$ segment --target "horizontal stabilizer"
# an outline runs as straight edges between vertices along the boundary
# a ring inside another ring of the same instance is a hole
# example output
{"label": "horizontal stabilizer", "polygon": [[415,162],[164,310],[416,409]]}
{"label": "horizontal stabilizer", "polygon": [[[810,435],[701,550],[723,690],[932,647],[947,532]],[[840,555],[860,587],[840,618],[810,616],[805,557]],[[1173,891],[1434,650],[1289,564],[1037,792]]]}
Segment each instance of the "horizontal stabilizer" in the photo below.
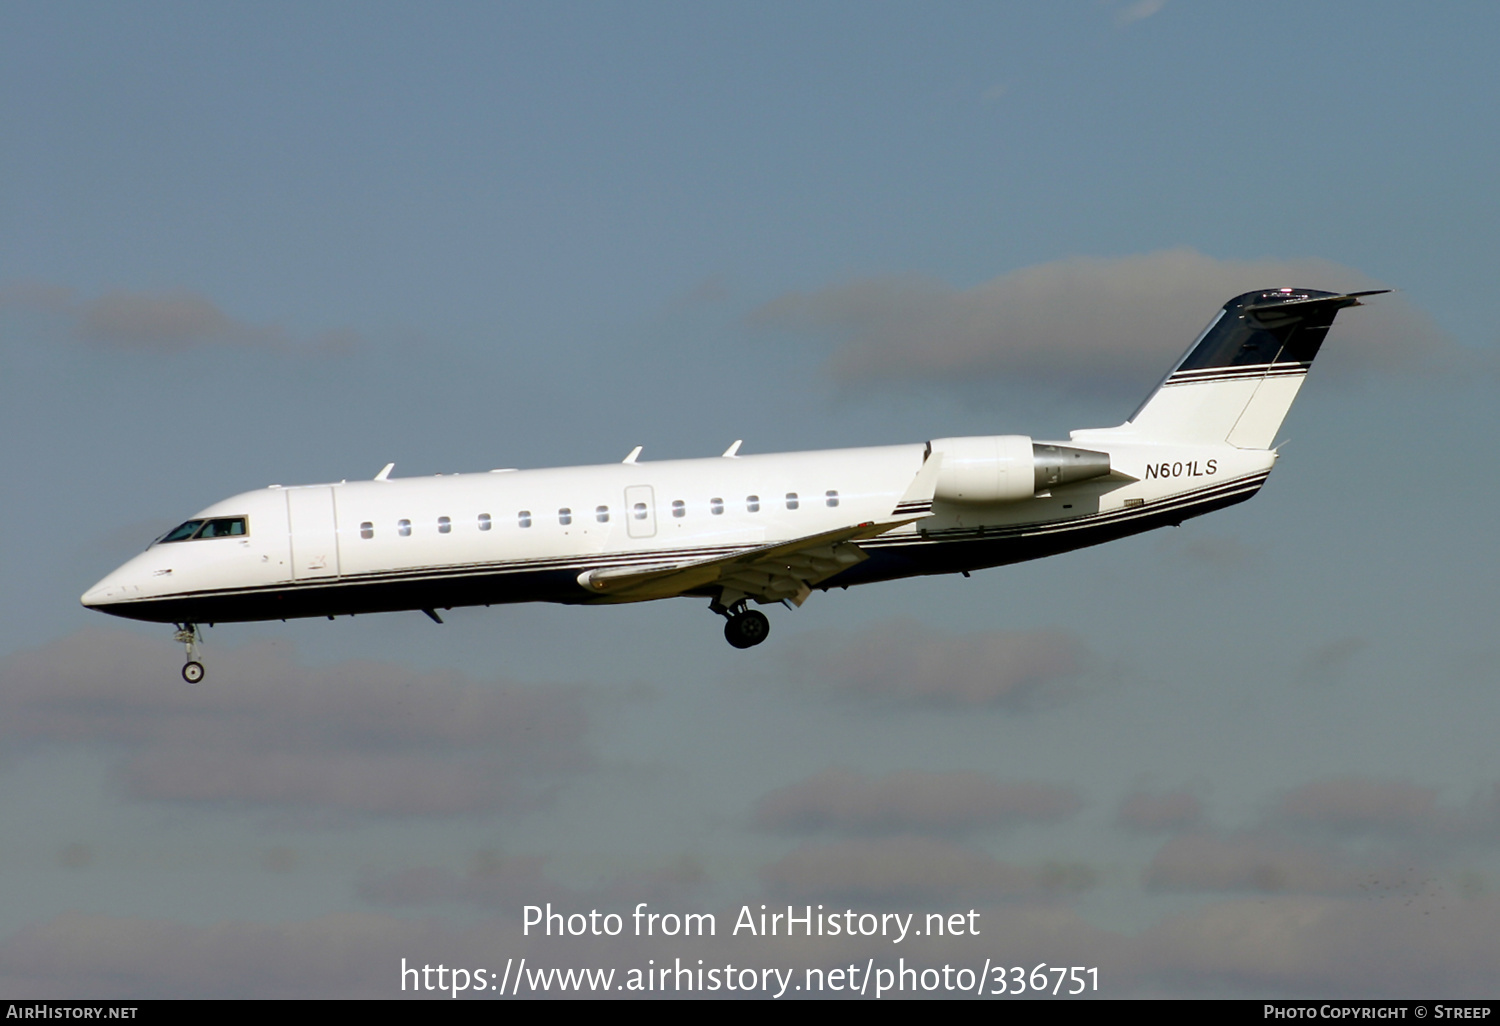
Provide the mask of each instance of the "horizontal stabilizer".
{"label": "horizontal stabilizer", "polygon": [[1335,310],[1353,306],[1364,305],[1358,301],[1362,297],[1390,293],[1391,289],[1377,289],[1334,295],[1309,295],[1280,302],[1250,303],[1245,309],[1257,312],[1276,310],[1292,310],[1312,304],[1325,304]]}

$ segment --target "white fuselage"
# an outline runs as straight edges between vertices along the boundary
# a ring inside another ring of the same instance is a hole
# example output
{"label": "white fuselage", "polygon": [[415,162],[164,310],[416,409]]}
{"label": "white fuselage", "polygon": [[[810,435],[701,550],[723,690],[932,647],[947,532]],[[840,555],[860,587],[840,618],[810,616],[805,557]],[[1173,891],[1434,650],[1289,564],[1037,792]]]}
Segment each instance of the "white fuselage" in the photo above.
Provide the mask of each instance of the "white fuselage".
{"label": "white fuselage", "polygon": [[[720,556],[859,524],[887,521],[928,457],[928,445],[913,445],[451,475],[261,489],[213,504],[193,518],[245,517],[244,535],[156,543],[85,593],[83,604],[119,615],[165,622],[219,622],[533,600],[578,602],[631,600],[591,594],[577,578],[595,568],[655,567]],[[1103,541],[1203,513],[1254,494],[1274,461],[1274,453],[1233,447],[1089,443],[1110,454],[1114,475],[1061,487],[1021,501],[985,504],[933,502],[931,516],[905,522],[861,544],[873,558],[823,587],[1002,564]]]}

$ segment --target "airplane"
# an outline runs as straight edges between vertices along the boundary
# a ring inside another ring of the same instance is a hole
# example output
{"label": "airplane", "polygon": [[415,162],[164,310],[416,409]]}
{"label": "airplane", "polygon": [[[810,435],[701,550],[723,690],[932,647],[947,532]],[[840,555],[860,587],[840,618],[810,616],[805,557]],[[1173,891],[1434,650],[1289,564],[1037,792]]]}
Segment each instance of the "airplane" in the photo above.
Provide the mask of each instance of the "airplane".
{"label": "airplane", "polygon": [[1229,300],[1129,419],[1115,428],[1072,430],[1067,444],[1014,435],[937,438],[919,444],[743,456],[737,440],[721,456],[641,463],[639,445],[620,464],[395,478],[389,463],[371,480],[259,489],[213,504],[163,535],[81,596],[84,607],[135,620],[173,624],[186,652],[182,678],[196,684],[206,673],[198,655],[203,624],[419,610],[440,624],[439,609],[519,602],[620,603],[688,596],[707,598],[731,646],[746,650],[766,640],[770,620],[750,603],[800,607],[812,592],[921,575],[960,573],[1044,557],[1170,525],[1245,501],[1261,488],[1279,455],[1272,443],[1338,311],[1387,290],[1341,293],[1283,288],[1249,292]]}

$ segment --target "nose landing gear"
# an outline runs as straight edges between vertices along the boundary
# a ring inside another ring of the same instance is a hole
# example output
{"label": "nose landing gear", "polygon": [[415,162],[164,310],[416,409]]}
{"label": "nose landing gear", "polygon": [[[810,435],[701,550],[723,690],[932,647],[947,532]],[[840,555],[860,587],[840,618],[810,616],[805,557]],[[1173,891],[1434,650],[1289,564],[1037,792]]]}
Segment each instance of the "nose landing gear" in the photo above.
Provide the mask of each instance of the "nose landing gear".
{"label": "nose landing gear", "polygon": [[190,623],[182,623],[178,625],[173,639],[185,646],[186,661],[181,672],[183,679],[190,684],[197,684],[205,678],[206,670],[198,658],[198,649],[202,641],[202,637],[197,625]]}

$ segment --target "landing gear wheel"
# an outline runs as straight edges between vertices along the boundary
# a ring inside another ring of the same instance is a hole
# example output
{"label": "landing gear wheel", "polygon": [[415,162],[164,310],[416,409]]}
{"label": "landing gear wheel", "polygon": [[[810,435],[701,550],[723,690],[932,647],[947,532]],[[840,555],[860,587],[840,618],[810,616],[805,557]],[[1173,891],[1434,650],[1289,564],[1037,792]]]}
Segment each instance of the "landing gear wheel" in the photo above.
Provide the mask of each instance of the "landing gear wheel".
{"label": "landing gear wheel", "polygon": [[761,612],[754,610],[749,610],[730,617],[725,626],[725,638],[736,649],[746,649],[756,646],[765,640],[768,635],[770,626],[768,618]]}
{"label": "landing gear wheel", "polygon": [[184,645],[186,662],[181,671],[182,678],[189,684],[198,684],[205,677],[205,668],[199,660],[199,650],[202,640],[197,624],[191,623],[178,623],[173,637],[177,642]]}

